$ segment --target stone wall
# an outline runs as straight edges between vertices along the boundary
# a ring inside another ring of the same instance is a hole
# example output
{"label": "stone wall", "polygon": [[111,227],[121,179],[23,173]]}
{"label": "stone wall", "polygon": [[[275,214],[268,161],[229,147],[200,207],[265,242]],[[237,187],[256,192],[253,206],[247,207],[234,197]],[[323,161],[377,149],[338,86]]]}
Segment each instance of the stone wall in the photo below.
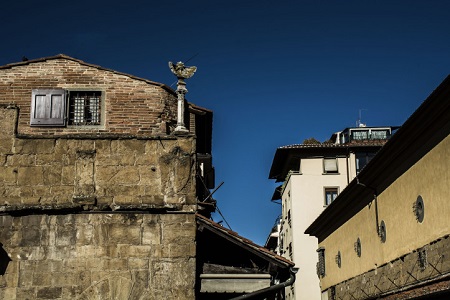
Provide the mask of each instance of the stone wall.
{"label": "stone wall", "polygon": [[[327,291],[329,299],[338,299],[342,300],[359,299],[373,299],[377,298],[396,299],[407,299],[426,295],[443,290],[448,290],[449,286],[448,278],[450,274],[450,236],[445,236],[423,247],[370,271],[338,284]],[[436,284],[446,278],[446,282],[444,288],[441,284]],[[405,297],[400,296],[404,293]]]}
{"label": "stone wall", "polygon": [[[103,68],[64,56],[0,66],[0,299],[194,299],[196,254],[195,244],[196,226],[194,213],[196,209],[196,144],[194,135],[176,136],[170,134],[176,123],[177,101],[173,91],[161,84]],[[97,126],[68,126],[62,127],[30,126],[30,113],[32,89],[99,90],[102,94],[102,124]]]}
{"label": "stone wall", "polygon": [[85,213],[83,214],[11,216],[6,215],[0,216],[0,240],[10,259],[6,272],[0,279],[0,299],[19,300],[32,299],[150,299],[194,299],[195,267],[195,218],[193,214],[142,214],[136,213],[104,214]]}
{"label": "stone wall", "polygon": [[0,107],[0,150],[0,210],[4,211],[35,208],[50,209],[58,209],[80,207],[87,209],[115,210],[122,208],[186,210],[191,211],[195,210],[195,141],[193,137],[139,138],[89,138],[82,134],[74,137],[43,138],[36,136],[23,136],[19,138],[14,135],[15,129],[13,120],[17,118],[18,109],[12,108]]}

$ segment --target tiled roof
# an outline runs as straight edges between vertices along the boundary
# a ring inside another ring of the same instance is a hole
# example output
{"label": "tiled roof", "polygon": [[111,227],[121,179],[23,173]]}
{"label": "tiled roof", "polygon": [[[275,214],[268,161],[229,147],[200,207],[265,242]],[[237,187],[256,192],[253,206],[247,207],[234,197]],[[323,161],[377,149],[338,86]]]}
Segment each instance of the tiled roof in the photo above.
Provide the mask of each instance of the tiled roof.
{"label": "tiled roof", "polygon": [[238,243],[246,246],[258,252],[263,256],[273,259],[286,266],[286,267],[295,266],[293,262],[283,257],[278,255],[271,251],[263,247],[256,244],[250,240],[245,238],[241,236],[237,233],[231,230],[226,228],[215,222],[199,214],[196,214],[197,220],[199,222],[206,226],[219,231],[224,234],[228,237],[234,240]]}

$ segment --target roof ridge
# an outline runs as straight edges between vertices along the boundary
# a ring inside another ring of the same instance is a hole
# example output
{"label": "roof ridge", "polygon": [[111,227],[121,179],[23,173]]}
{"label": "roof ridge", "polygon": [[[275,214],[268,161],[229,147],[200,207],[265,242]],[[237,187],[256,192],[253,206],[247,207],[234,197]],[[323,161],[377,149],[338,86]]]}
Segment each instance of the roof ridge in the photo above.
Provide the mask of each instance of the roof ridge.
{"label": "roof ridge", "polygon": [[165,84],[157,82],[144,78],[111,69],[97,65],[85,62],[85,61],[61,53],[56,55],[52,56],[43,57],[34,59],[31,59],[24,61],[12,63],[1,66],[0,65],[0,69],[7,69],[19,66],[29,65],[29,64],[48,61],[48,60],[63,59],[71,60],[87,66],[114,73],[120,75],[127,76],[134,79],[143,81],[150,84],[160,87],[171,93],[175,94],[175,92],[172,88]]}

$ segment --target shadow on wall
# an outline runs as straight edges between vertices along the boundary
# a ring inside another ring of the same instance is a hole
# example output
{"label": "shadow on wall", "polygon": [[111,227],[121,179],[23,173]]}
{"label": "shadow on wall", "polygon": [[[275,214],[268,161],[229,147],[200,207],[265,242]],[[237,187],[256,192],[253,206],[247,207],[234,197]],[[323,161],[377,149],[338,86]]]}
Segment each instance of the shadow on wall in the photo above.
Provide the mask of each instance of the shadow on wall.
{"label": "shadow on wall", "polygon": [[8,266],[8,265],[11,260],[6,251],[4,250],[3,245],[4,244],[0,243],[0,275],[4,275]]}

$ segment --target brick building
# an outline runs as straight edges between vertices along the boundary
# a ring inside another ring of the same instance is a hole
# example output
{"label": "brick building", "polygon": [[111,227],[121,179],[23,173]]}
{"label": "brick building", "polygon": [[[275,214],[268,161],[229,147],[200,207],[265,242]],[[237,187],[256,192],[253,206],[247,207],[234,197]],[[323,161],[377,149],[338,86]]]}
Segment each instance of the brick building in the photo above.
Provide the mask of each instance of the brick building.
{"label": "brick building", "polygon": [[214,206],[202,202],[214,184],[211,154],[212,111],[190,104],[186,106],[185,119],[189,132],[183,135],[172,134],[177,122],[177,98],[174,91],[165,85],[97,66],[63,55],[0,66],[0,263],[0,299],[195,299],[196,235],[196,211],[208,216]]}

